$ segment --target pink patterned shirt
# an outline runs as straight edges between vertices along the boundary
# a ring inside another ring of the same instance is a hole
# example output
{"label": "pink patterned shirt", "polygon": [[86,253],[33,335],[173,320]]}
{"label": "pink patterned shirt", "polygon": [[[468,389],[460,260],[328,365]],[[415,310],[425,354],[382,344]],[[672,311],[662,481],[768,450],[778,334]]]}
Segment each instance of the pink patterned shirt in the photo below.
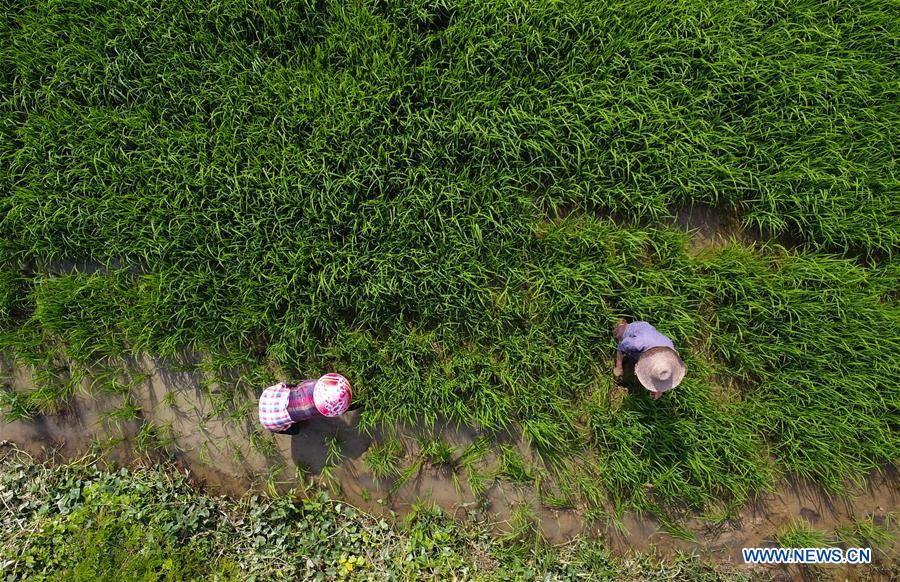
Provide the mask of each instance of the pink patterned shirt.
{"label": "pink patterned shirt", "polygon": [[274,432],[281,432],[296,422],[322,415],[315,406],[313,399],[313,391],[316,380],[306,380],[296,386],[291,386],[283,382],[276,384],[264,390],[259,399],[258,407],[260,423],[265,428]]}

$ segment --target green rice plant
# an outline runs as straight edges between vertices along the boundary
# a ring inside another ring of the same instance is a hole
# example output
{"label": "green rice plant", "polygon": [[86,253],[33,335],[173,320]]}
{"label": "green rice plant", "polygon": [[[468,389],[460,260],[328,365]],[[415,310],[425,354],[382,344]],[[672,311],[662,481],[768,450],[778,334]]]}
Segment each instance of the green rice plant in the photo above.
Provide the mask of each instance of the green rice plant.
{"label": "green rice plant", "polygon": [[589,507],[585,513],[585,520],[599,529],[612,528],[620,535],[625,536],[629,535],[629,530],[622,520],[622,515],[614,512],[610,512],[600,507]]}
{"label": "green rice plant", "polygon": [[198,459],[202,464],[207,465],[211,465],[211,458],[209,450],[209,446],[208,442],[202,442],[199,446],[197,450]]}
{"label": "green rice plant", "polygon": [[[582,470],[577,470],[574,475],[574,489],[579,498],[590,508],[600,508],[604,507],[604,502],[608,497],[608,492],[604,488],[600,479],[594,474],[588,471]],[[614,503],[615,512],[619,518],[622,514],[623,507]]]}
{"label": "green rice plant", "polygon": [[231,439],[226,440],[231,453],[231,458],[235,465],[239,466],[243,466],[246,461],[246,456],[239,446],[235,445]]}
{"label": "green rice plant", "polygon": [[341,440],[339,434],[324,437],[323,442],[326,450],[325,465],[329,467],[334,467],[338,465],[343,457]]}
{"label": "green rice plant", "polygon": [[425,461],[433,467],[446,468],[452,471],[456,470],[458,466],[458,461],[456,457],[456,448],[439,438],[432,439],[424,439],[419,442],[420,449],[419,453]]}
{"label": "green rice plant", "polygon": [[334,470],[334,465],[327,464],[319,471],[318,482],[336,496],[340,496],[342,491],[342,485]]}
{"label": "green rice plant", "polygon": [[533,548],[537,548],[543,546],[546,542],[542,535],[539,520],[533,508],[526,504],[520,504],[512,509],[508,522],[509,532],[500,537],[506,543],[514,542],[521,545],[527,544]]}
{"label": "green rice plant", "polygon": [[661,511],[657,511],[654,515],[662,527],[672,538],[686,541],[697,542],[697,534],[685,525],[671,518]]}
{"label": "green rice plant", "polygon": [[890,547],[895,537],[898,523],[897,514],[889,512],[880,523],[876,523],[876,518],[872,515],[854,521],[851,525],[838,527],[835,531],[836,538],[842,543],[852,547],[870,547],[883,550]]}
{"label": "green rice plant", "polygon": [[132,390],[146,382],[150,377],[148,373],[129,370],[120,362],[110,362],[99,368],[93,367],[84,371],[84,376],[89,384],[89,393],[102,393],[120,396],[127,396]]}
{"label": "green rice plant", "polygon": [[310,479],[310,469],[301,463],[295,463],[294,479],[296,490],[303,496],[308,496],[314,487],[314,483],[312,479]]}
{"label": "green rice plant", "polygon": [[134,447],[136,451],[143,453],[147,453],[151,451],[165,451],[177,446],[175,433],[171,423],[156,423],[148,421],[144,421],[134,439]]}
{"label": "green rice plant", "polygon": [[2,270],[0,273],[0,325],[6,325],[14,316],[15,305],[20,302],[20,297],[25,295],[24,290],[20,286],[23,281],[19,274],[13,271]]}
{"label": "green rice plant", "polygon": [[125,438],[121,436],[101,437],[97,436],[92,438],[88,449],[90,455],[102,458],[104,455],[116,447],[125,442]]}
{"label": "green rice plant", "polygon": [[475,470],[468,470],[466,473],[466,479],[473,497],[480,503],[486,502],[486,491],[494,479],[486,473]]}
{"label": "green rice plant", "polygon": [[515,448],[510,445],[500,445],[500,463],[499,474],[518,484],[530,484],[534,482],[535,478],[534,474],[526,465],[524,460]]}
{"label": "green rice plant", "polygon": [[3,414],[3,418],[5,422],[13,422],[23,420],[29,420],[35,416],[39,411],[37,406],[26,394],[15,391],[10,388],[4,386],[0,391],[0,410]]}
{"label": "green rice plant", "polygon": [[574,509],[575,505],[571,499],[563,495],[552,493],[542,493],[540,500],[542,505],[550,509],[565,510]]}
{"label": "green rice plant", "polygon": [[265,477],[265,490],[268,496],[272,498],[277,498],[279,494],[278,491],[278,476],[283,472],[284,467],[280,465],[276,465],[269,468]]}
{"label": "green rice plant", "polygon": [[34,369],[32,375],[33,387],[27,394],[28,399],[34,407],[43,414],[53,414],[61,412],[69,406],[80,387],[84,375],[78,371],[57,365],[49,367],[39,367]]}
{"label": "green rice plant", "polygon": [[449,477],[454,490],[458,496],[462,496],[463,494],[462,480],[459,473],[455,471],[449,471]]}
{"label": "green rice plant", "polygon": [[224,418],[230,422],[235,423],[239,423],[245,419],[247,408],[246,409],[247,402],[242,401],[237,392],[228,386],[216,385],[216,387],[205,393],[211,406],[211,414],[215,417]]}
{"label": "green rice plant", "polygon": [[125,311],[129,306],[129,282],[124,274],[113,276],[97,273],[88,275],[77,274],[37,279],[33,292],[35,307],[32,316],[45,331],[61,341],[67,357],[79,362],[88,363],[103,357],[114,357],[122,354],[126,346],[119,324],[125,317]]}
{"label": "green rice plant", "polygon": [[273,457],[278,455],[278,447],[274,437],[271,432],[260,429],[256,429],[249,432],[248,437],[251,449],[266,457]]}
{"label": "green rice plant", "polygon": [[226,416],[227,421],[232,423],[239,424],[242,422],[246,422],[247,418],[252,416],[256,408],[255,403],[250,400],[244,400],[239,405],[232,407]]}
{"label": "green rice plant", "polygon": [[162,396],[161,403],[165,406],[170,409],[177,408],[177,393],[174,391],[168,391]]}
{"label": "green rice plant", "polygon": [[702,515],[702,519],[708,523],[711,528],[717,528],[722,526],[731,520],[735,518],[737,508],[732,506],[725,505],[723,506],[710,506]]}
{"label": "green rice plant", "polygon": [[785,527],[776,535],[774,540],[780,547],[795,548],[825,547],[833,545],[833,541],[826,532],[814,528],[810,523],[803,519],[799,519]]}
{"label": "green rice plant", "polygon": [[139,418],[142,411],[140,407],[128,401],[124,401],[119,407],[104,411],[100,415],[100,419],[104,422],[109,423],[121,430],[122,423],[135,421]]}
{"label": "green rice plant", "polygon": [[375,443],[370,446],[363,456],[363,461],[376,479],[385,479],[397,476],[400,472],[400,464],[405,454],[401,442],[395,437],[389,437],[380,443]]}
{"label": "green rice plant", "polygon": [[481,463],[482,463],[491,447],[491,440],[487,437],[483,436],[476,439],[470,444],[463,449],[459,456],[458,461],[460,468],[468,471],[472,471]]}
{"label": "green rice plant", "polygon": [[401,470],[397,478],[391,486],[389,490],[389,495],[393,495],[411,479],[422,471],[423,459],[421,457],[414,460],[407,466]]}

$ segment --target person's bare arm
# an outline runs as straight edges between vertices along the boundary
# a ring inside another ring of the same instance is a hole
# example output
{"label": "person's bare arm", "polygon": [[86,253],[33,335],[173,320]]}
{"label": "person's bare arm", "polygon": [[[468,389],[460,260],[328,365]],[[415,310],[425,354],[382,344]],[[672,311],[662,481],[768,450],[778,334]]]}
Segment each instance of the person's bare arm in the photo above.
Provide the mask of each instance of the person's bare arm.
{"label": "person's bare arm", "polygon": [[614,375],[618,377],[623,375],[623,355],[621,351],[617,349],[616,352],[616,359],[614,371]]}

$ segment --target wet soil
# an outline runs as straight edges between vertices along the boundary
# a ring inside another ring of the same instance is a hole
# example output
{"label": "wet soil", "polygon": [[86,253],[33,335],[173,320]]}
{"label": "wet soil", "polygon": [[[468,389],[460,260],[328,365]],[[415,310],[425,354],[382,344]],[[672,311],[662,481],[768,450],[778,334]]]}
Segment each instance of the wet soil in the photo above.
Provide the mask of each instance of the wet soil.
{"label": "wet soil", "polygon": [[773,243],[789,249],[795,249],[801,245],[801,240],[789,234],[784,234],[774,237],[757,229],[742,226],[738,212],[731,209],[700,204],[671,209],[672,218],[665,225],[690,233],[689,251],[693,254],[714,251],[735,242],[744,245],[767,243]]}

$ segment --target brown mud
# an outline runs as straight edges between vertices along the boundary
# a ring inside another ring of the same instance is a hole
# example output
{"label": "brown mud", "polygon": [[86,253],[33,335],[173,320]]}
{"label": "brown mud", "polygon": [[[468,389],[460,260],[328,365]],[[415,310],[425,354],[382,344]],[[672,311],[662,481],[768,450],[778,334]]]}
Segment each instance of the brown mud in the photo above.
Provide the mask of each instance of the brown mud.
{"label": "brown mud", "polygon": [[663,224],[691,234],[688,251],[694,254],[717,250],[733,242],[744,245],[767,243],[774,243],[788,249],[797,249],[801,244],[801,240],[787,233],[774,237],[757,229],[743,226],[737,211],[721,207],[698,204],[671,209],[672,218]]}

